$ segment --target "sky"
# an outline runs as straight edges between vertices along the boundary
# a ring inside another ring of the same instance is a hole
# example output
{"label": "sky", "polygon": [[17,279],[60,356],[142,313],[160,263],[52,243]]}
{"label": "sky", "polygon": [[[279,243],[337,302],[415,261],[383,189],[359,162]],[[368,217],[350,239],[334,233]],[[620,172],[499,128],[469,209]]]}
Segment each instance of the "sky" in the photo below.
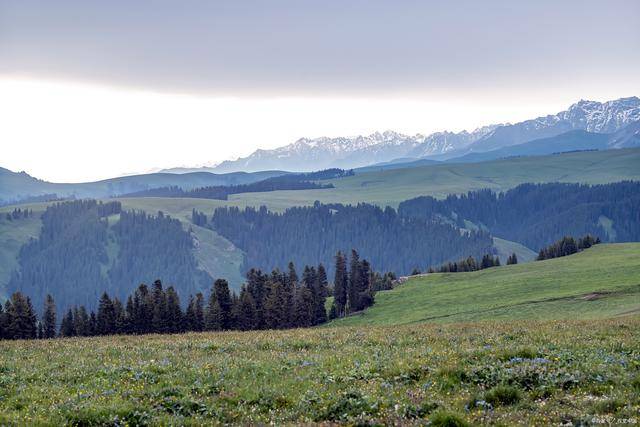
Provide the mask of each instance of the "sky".
{"label": "sky", "polygon": [[301,0],[281,1],[67,1],[0,0],[0,167],[25,171],[39,178],[59,182],[79,182],[168,167],[207,165],[290,143],[301,137],[348,136],[391,130],[409,134],[469,130],[486,124],[518,121],[561,111],[580,99],[606,100],[640,94],[640,2],[635,0],[589,1],[374,1],[329,0],[321,2]]}

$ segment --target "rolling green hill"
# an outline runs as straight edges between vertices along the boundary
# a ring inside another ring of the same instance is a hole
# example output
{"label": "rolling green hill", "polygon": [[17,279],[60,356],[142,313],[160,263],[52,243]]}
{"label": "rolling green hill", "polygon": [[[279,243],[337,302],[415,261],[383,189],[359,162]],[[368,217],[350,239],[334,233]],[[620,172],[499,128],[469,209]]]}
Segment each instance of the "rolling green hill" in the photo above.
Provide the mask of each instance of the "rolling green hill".
{"label": "rolling green hill", "polygon": [[390,291],[378,292],[374,306],[363,313],[333,322],[334,325],[393,325],[420,322],[437,322],[442,323],[493,320],[538,319],[589,319],[610,317],[640,312],[640,243],[600,244],[575,255],[543,261],[494,268],[468,273],[437,273],[410,278],[407,282]]}
{"label": "rolling green hill", "polygon": [[79,198],[99,198],[159,187],[174,185],[180,186],[184,189],[215,185],[230,185],[245,184],[263,180],[272,177],[282,175],[286,172],[276,171],[267,171],[251,173],[239,172],[223,174],[217,174],[206,172],[194,172],[181,174],[165,173],[155,173],[118,177],[94,182],[76,183],[53,183],[34,178],[24,172],[14,172],[0,167],[0,201],[7,201],[18,200],[25,197],[46,194],[57,194],[59,198],[74,195]]}
{"label": "rolling green hill", "polygon": [[354,176],[329,181],[335,188],[317,190],[279,191],[264,193],[248,193],[232,195],[228,203],[240,206],[266,204],[270,209],[281,210],[290,206],[311,204],[316,200],[325,203],[348,203],[367,202],[382,205],[396,206],[402,201],[422,195],[438,197],[486,188],[500,191],[509,189],[523,183],[568,182],[595,184],[629,180],[640,180],[640,149],[620,149],[603,151],[567,153],[547,156],[510,158],[477,163],[439,164],[408,168],[358,173]]}
{"label": "rolling green hill", "polygon": [[[221,206],[254,206],[265,205],[272,211],[282,211],[291,206],[311,204],[315,201],[348,203],[367,202],[382,205],[396,206],[403,200],[422,195],[441,197],[451,193],[461,193],[480,188],[491,188],[495,190],[506,190],[524,182],[549,182],[556,181],[569,182],[602,183],[626,180],[640,180],[640,149],[623,149],[598,152],[580,152],[549,156],[513,158],[470,164],[438,164],[407,168],[358,173],[354,176],[331,180],[335,188],[314,190],[280,191],[231,195],[229,201],[217,200],[174,198],[120,198],[124,209],[133,209],[145,211],[151,214],[162,211],[182,221],[185,228],[192,226],[190,219],[193,208],[211,215],[214,209]],[[214,232],[194,225],[193,231],[198,243],[196,254],[200,267],[215,277],[225,277],[236,287],[242,279],[239,268],[242,258],[242,251]],[[0,295],[15,265],[15,259],[21,245],[37,234],[39,227],[39,220],[11,229],[0,221]],[[496,246],[501,256],[515,251],[522,262],[534,256],[527,248],[505,240],[496,239]],[[44,211],[48,203],[34,203],[21,206],[39,212]],[[0,207],[0,213],[13,210],[14,206]],[[166,177],[172,174],[157,174]]]}

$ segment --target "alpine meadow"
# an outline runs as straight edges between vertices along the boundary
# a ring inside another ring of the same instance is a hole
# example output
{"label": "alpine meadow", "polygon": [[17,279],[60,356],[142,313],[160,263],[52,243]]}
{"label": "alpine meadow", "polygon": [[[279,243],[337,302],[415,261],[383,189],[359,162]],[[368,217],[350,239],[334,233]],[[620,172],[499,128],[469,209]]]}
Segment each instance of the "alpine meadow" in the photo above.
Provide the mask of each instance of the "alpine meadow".
{"label": "alpine meadow", "polygon": [[102,2],[0,0],[0,115],[0,336],[0,426],[193,426],[208,425],[579,426],[640,425],[640,55],[640,4],[632,0],[545,2],[390,2],[196,2]]}

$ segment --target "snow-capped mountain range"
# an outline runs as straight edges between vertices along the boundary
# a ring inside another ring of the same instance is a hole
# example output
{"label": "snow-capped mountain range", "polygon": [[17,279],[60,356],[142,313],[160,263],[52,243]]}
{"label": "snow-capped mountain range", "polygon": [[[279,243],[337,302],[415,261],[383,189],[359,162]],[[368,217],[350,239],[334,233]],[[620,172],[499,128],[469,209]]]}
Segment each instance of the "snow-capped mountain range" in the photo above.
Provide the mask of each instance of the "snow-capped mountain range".
{"label": "snow-capped mountain range", "polygon": [[573,130],[583,130],[596,133],[613,133],[632,123],[640,120],[640,98],[634,96],[605,102],[588,101],[582,100],[570,106],[566,111],[513,124],[488,125],[470,132],[439,132],[428,135],[417,134],[412,136],[390,131],[378,132],[365,136],[328,138],[302,138],[288,145],[271,150],[258,150],[246,157],[224,162],[210,169],[217,173],[240,171],[249,172],[267,170],[309,171],[333,167],[354,168],[401,158],[421,158],[448,159],[474,152],[486,152],[543,138],[552,137]]}

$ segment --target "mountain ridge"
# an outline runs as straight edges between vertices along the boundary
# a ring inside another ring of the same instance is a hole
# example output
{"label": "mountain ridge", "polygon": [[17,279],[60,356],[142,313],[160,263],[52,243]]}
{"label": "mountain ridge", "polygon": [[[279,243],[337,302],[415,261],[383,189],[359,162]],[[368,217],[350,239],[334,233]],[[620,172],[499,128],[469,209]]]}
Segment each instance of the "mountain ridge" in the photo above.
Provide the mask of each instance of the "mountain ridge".
{"label": "mountain ridge", "polygon": [[640,121],[640,98],[633,96],[604,102],[581,100],[571,105],[567,110],[512,124],[497,124],[480,127],[472,131],[451,132],[445,131],[424,135],[419,133],[412,136],[392,131],[376,132],[367,136],[302,138],[290,144],[271,150],[259,149],[247,157],[222,162],[211,170],[218,172],[230,172],[240,170],[248,172],[269,169],[305,171],[332,167],[349,168],[364,167],[404,157],[444,160],[474,152],[485,152],[538,139],[552,137],[573,130],[583,130],[594,133],[612,133],[633,122]]}

